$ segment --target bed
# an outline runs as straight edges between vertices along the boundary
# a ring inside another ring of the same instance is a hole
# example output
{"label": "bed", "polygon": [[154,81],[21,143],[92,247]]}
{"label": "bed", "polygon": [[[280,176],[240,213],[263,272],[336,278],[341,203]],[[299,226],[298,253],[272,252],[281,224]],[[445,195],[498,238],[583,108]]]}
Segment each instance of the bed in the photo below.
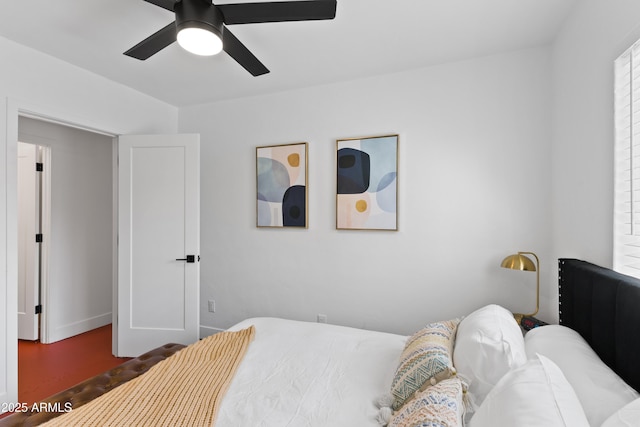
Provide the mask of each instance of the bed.
{"label": "bed", "polygon": [[[216,427],[261,426],[357,427],[452,426],[465,424],[471,427],[498,426],[596,426],[609,427],[640,426],[640,324],[640,281],[581,260],[559,259],[560,324],[536,328],[525,335],[507,310],[497,305],[484,306],[469,314],[428,324],[410,337],[338,326],[271,318],[248,319],[229,329],[229,336],[251,330],[250,341],[221,392],[213,417]],[[35,425],[50,420],[61,425],[72,424],[73,416],[143,379],[195,347],[204,346],[203,340],[169,357],[159,355],[157,364],[142,376],[128,375],[121,385],[110,372],[100,376],[103,384],[108,377],[110,393],[100,390],[92,393],[100,396],[88,403],[78,401],[67,415],[54,412],[18,413],[0,420],[0,425]],[[130,406],[118,406],[120,414],[139,404],[134,399],[123,398]],[[62,393],[48,400],[52,402],[69,401],[71,395]],[[188,392],[196,398],[205,394],[194,386]],[[159,421],[141,417],[150,425],[162,425]],[[131,371],[139,361],[128,361]],[[190,370],[204,376],[199,367]],[[91,389],[92,378],[84,385]],[[165,383],[157,389],[171,388]],[[166,425],[177,425],[173,419]]]}

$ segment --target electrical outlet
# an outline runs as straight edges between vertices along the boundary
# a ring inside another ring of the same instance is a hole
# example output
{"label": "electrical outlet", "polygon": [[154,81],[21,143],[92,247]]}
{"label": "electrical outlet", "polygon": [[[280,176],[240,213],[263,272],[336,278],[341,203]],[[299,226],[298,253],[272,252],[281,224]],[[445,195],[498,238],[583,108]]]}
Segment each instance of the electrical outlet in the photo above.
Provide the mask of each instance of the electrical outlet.
{"label": "electrical outlet", "polygon": [[317,322],[320,323],[327,323],[327,315],[325,314],[318,314],[317,317]]}
{"label": "electrical outlet", "polygon": [[208,311],[212,313],[215,313],[216,309],[215,300],[208,300]]}

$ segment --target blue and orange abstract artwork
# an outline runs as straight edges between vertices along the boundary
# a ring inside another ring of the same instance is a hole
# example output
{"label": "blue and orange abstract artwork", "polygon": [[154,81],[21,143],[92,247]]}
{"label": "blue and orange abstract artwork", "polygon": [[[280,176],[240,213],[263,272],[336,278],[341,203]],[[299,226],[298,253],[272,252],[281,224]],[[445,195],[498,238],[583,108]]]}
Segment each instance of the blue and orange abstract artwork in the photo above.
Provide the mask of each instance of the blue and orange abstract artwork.
{"label": "blue and orange abstract artwork", "polygon": [[397,230],[397,171],[398,135],[392,135],[368,138],[337,140],[337,188],[336,211],[336,229],[388,230]]}
{"label": "blue and orange abstract artwork", "polygon": [[283,145],[256,147],[257,165],[257,227],[298,227],[307,228],[307,143],[299,143]]}

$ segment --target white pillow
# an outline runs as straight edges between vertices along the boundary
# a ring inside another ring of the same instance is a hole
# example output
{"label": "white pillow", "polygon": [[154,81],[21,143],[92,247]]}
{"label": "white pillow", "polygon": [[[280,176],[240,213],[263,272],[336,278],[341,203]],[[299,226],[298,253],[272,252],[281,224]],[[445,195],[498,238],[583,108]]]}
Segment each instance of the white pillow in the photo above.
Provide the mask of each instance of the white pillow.
{"label": "white pillow", "polygon": [[498,426],[537,427],[590,427],[585,414],[574,391],[558,367],[552,361],[540,355],[533,359],[529,360],[526,364],[507,373],[491,391],[470,421],[469,427],[494,427]]}
{"label": "white pillow", "polygon": [[559,325],[549,325],[530,330],[525,337],[525,345],[527,354],[530,358],[537,354],[541,354],[547,357],[557,364],[575,391],[592,426],[599,426],[613,413],[630,402],[640,397],[637,392],[627,384],[601,360],[579,333],[569,328]]}
{"label": "white pillow", "polygon": [[493,387],[510,369],[523,365],[526,361],[526,356],[522,332],[511,312],[498,305],[489,305],[475,311],[463,319],[458,326],[454,350],[454,366],[459,374],[469,381],[469,391],[478,405],[482,402],[487,394]]}
{"label": "white pillow", "polygon": [[636,427],[640,426],[640,399],[636,399],[612,415],[603,423],[601,427]]}

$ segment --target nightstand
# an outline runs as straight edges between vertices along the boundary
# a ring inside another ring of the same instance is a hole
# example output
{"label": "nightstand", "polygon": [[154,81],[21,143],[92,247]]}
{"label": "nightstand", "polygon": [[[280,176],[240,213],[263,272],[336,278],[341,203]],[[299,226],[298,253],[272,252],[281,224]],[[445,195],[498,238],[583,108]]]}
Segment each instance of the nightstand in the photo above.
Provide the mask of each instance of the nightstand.
{"label": "nightstand", "polygon": [[547,325],[547,323],[534,317],[530,316],[526,316],[522,318],[521,322],[521,326],[523,330],[528,331],[537,327]]}

